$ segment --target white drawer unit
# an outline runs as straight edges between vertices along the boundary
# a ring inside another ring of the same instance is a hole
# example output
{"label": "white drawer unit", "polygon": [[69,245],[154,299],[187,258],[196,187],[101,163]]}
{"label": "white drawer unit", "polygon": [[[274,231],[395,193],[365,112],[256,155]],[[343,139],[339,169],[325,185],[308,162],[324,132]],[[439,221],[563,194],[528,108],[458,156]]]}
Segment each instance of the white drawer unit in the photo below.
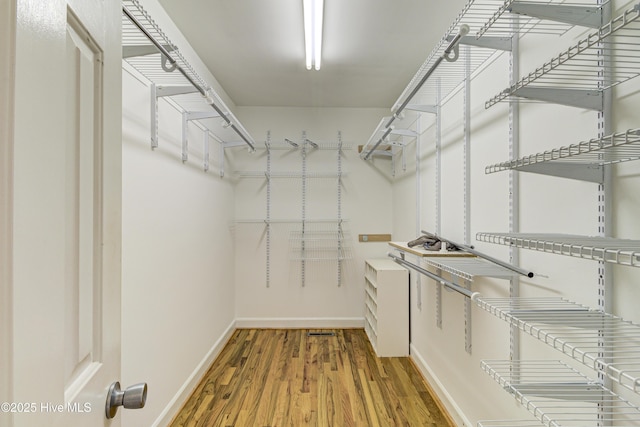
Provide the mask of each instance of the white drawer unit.
{"label": "white drawer unit", "polygon": [[370,259],[365,261],[365,330],[374,349],[379,357],[400,357],[409,355],[409,287],[408,270],[389,259]]}

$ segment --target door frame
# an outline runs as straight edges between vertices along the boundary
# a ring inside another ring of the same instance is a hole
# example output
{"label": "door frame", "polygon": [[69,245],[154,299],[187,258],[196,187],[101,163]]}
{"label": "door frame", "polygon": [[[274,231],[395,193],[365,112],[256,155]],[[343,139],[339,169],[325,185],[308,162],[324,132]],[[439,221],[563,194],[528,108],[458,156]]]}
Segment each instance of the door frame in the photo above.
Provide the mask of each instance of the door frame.
{"label": "door frame", "polygon": [[[13,113],[15,62],[15,37],[16,7],[15,0],[0,1],[0,57],[2,65],[0,65],[0,117],[2,121],[0,125],[0,376],[4,379],[0,384],[0,402],[11,402],[13,380],[12,371],[12,321],[13,317],[12,300],[12,267],[13,183]],[[11,424],[11,414],[2,414],[2,418]],[[0,424],[5,425],[1,419]]]}

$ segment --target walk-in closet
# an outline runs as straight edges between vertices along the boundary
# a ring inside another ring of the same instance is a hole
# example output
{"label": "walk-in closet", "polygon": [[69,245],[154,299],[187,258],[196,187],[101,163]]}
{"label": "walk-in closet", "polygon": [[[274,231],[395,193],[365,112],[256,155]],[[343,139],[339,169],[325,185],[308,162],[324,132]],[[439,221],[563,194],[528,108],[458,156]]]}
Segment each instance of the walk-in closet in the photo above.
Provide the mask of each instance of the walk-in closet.
{"label": "walk-in closet", "polygon": [[0,385],[0,427],[59,426],[245,426],[640,427],[640,105],[640,2],[636,0],[281,0],[275,3],[256,0],[10,0],[0,5],[0,99]]}

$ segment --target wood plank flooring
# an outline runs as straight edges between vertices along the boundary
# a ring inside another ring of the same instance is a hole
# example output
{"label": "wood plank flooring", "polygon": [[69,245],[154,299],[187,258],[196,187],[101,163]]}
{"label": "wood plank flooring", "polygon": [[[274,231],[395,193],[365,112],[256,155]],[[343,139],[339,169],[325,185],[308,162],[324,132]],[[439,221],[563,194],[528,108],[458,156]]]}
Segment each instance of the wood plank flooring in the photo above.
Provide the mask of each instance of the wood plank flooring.
{"label": "wood plank flooring", "polygon": [[266,330],[240,329],[235,331],[232,337],[170,426],[199,427],[203,426],[242,427],[246,426],[269,427],[358,427],[411,426],[448,427],[454,425],[442,413],[421,376],[408,358],[378,358],[374,353],[364,331],[360,329],[331,330],[336,336],[307,336],[308,330]]}

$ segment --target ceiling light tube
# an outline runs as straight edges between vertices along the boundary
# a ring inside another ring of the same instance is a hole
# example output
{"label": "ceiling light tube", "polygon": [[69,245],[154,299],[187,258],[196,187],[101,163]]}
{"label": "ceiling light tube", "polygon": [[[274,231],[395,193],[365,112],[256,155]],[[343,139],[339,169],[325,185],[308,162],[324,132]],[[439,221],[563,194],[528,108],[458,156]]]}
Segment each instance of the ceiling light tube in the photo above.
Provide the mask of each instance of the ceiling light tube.
{"label": "ceiling light tube", "polygon": [[321,60],[322,36],[324,0],[303,0],[305,43],[306,67],[310,71],[312,67],[316,70],[320,69]]}

